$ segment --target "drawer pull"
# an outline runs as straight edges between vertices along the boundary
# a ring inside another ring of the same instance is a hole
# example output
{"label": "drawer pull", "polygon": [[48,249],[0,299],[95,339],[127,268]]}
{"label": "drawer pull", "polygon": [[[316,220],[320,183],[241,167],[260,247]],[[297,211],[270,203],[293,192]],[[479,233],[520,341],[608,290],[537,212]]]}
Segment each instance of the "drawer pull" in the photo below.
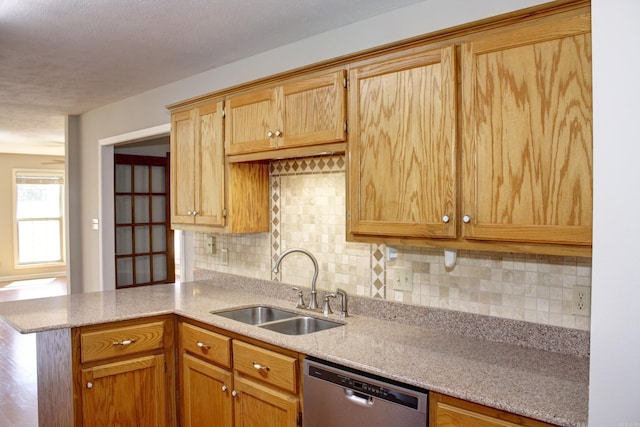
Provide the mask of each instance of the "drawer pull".
{"label": "drawer pull", "polygon": [[137,340],[135,339],[128,339],[130,340],[125,340],[118,342],[117,341],[112,343],[115,346],[121,345],[122,346],[127,346],[135,342]]}
{"label": "drawer pull", "polygon": [[264,366],[259,364],[255,362],[252,362],[253,366],[256,370],[265,371],[265,372],[270,370],[269,366]]}
{"label": "drawer pull", "polygon": [[211,349],[211,345],[198,341],[196,345],[200,348],[204,350],[208,350]]}

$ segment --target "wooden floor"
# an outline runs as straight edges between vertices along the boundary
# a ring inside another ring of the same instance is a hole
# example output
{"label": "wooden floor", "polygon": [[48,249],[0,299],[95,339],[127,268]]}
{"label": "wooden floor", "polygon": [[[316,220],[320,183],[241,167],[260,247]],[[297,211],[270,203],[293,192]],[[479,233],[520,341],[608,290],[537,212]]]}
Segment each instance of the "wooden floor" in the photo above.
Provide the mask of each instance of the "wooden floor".
{"label": "wooden floor", "polygon": [[[4,322],[0,320],[0,427],[38,427],[37,404],[37,374],[35,334],[21,335]],[[42,281],[29,283],[25,282],[0,283],[0,302],[60,295],[67,294],[66,279],[58,278],[48,283]]]}

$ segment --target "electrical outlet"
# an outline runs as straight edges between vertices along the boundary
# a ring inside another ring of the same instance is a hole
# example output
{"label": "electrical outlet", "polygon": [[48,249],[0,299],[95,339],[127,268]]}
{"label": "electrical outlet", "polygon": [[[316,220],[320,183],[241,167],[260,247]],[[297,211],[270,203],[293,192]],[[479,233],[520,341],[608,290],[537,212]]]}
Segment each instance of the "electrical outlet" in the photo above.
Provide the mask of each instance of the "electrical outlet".
{"label": "electrical outlet", "polygon": [[591,307],[591,288],[587,286],[577,286],[573,286],[573,291],[572,310],[573,314],[578,315],[589,316]]}
{"label": "electrical outlet", "polygon": [[395,267],[394,272],[395,276],[394,287],[395,290],[404,291],[413,291],[413,273],[411,268],[401,267]]}
{"label": "electrical outlet", "polygon": [[227,266],[228,266],[229,260],[229,256],[228,249],[226,248],[221,248],[222,260],[222,265]]}
{"label": "electrical outlet", "polygon": [[207,241],[207,250],[208,254],[213,255],[215,254],[217,249],[216,246],[216,236],[212,235],[209,235]]}

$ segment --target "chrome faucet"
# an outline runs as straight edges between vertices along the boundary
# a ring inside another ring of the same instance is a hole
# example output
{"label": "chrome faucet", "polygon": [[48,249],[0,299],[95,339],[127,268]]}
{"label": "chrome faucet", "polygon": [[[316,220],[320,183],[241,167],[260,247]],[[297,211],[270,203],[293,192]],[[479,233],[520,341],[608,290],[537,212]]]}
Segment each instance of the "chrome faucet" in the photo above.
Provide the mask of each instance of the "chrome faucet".
{"label": "chrome faucet", "polygon": [[310,299],[308,307],[309,309],[314,310],[318,308],[317,298],[316,283],[319,269],[317,260],[312,253],[305,249],[299,248],[291,248],[282,253],[277,259],[274,266],[273,271],[275,274],[279,273],[279,268],[280,264],[284,257],[292,253],[297,252],[302,253],[306,255],[312,260],[314,267],[314,274],[312,279]]}

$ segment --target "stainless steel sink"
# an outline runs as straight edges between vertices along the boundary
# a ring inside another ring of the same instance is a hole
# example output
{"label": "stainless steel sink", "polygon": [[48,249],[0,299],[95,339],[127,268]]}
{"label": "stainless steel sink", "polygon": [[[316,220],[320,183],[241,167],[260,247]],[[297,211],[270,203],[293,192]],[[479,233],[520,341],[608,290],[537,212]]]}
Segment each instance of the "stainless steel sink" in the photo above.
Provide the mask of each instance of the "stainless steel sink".
{"label": "stainless steel sink", "polygon": [[267,306],[252,306],[221,311],[211,311],[212,314],[220,316],[280,333],[290,335],[303,335],[344,325],[340,323],[308,316],[301,315],[296,313]]}
{"label": "stainless steel sink", "polygon": [[240,308],[223,311],[213,311],[210,313],[248,324],[254,325],[297,317],[298,314],[266,306],[253,306],[251,307]]}
{"label": "stainless steel sink", "polygon": [[262,328],[289,335],[303,335],[336,327],[343,326],[341,323],[305,316],[297,317],[286,320],[259,325]]}

